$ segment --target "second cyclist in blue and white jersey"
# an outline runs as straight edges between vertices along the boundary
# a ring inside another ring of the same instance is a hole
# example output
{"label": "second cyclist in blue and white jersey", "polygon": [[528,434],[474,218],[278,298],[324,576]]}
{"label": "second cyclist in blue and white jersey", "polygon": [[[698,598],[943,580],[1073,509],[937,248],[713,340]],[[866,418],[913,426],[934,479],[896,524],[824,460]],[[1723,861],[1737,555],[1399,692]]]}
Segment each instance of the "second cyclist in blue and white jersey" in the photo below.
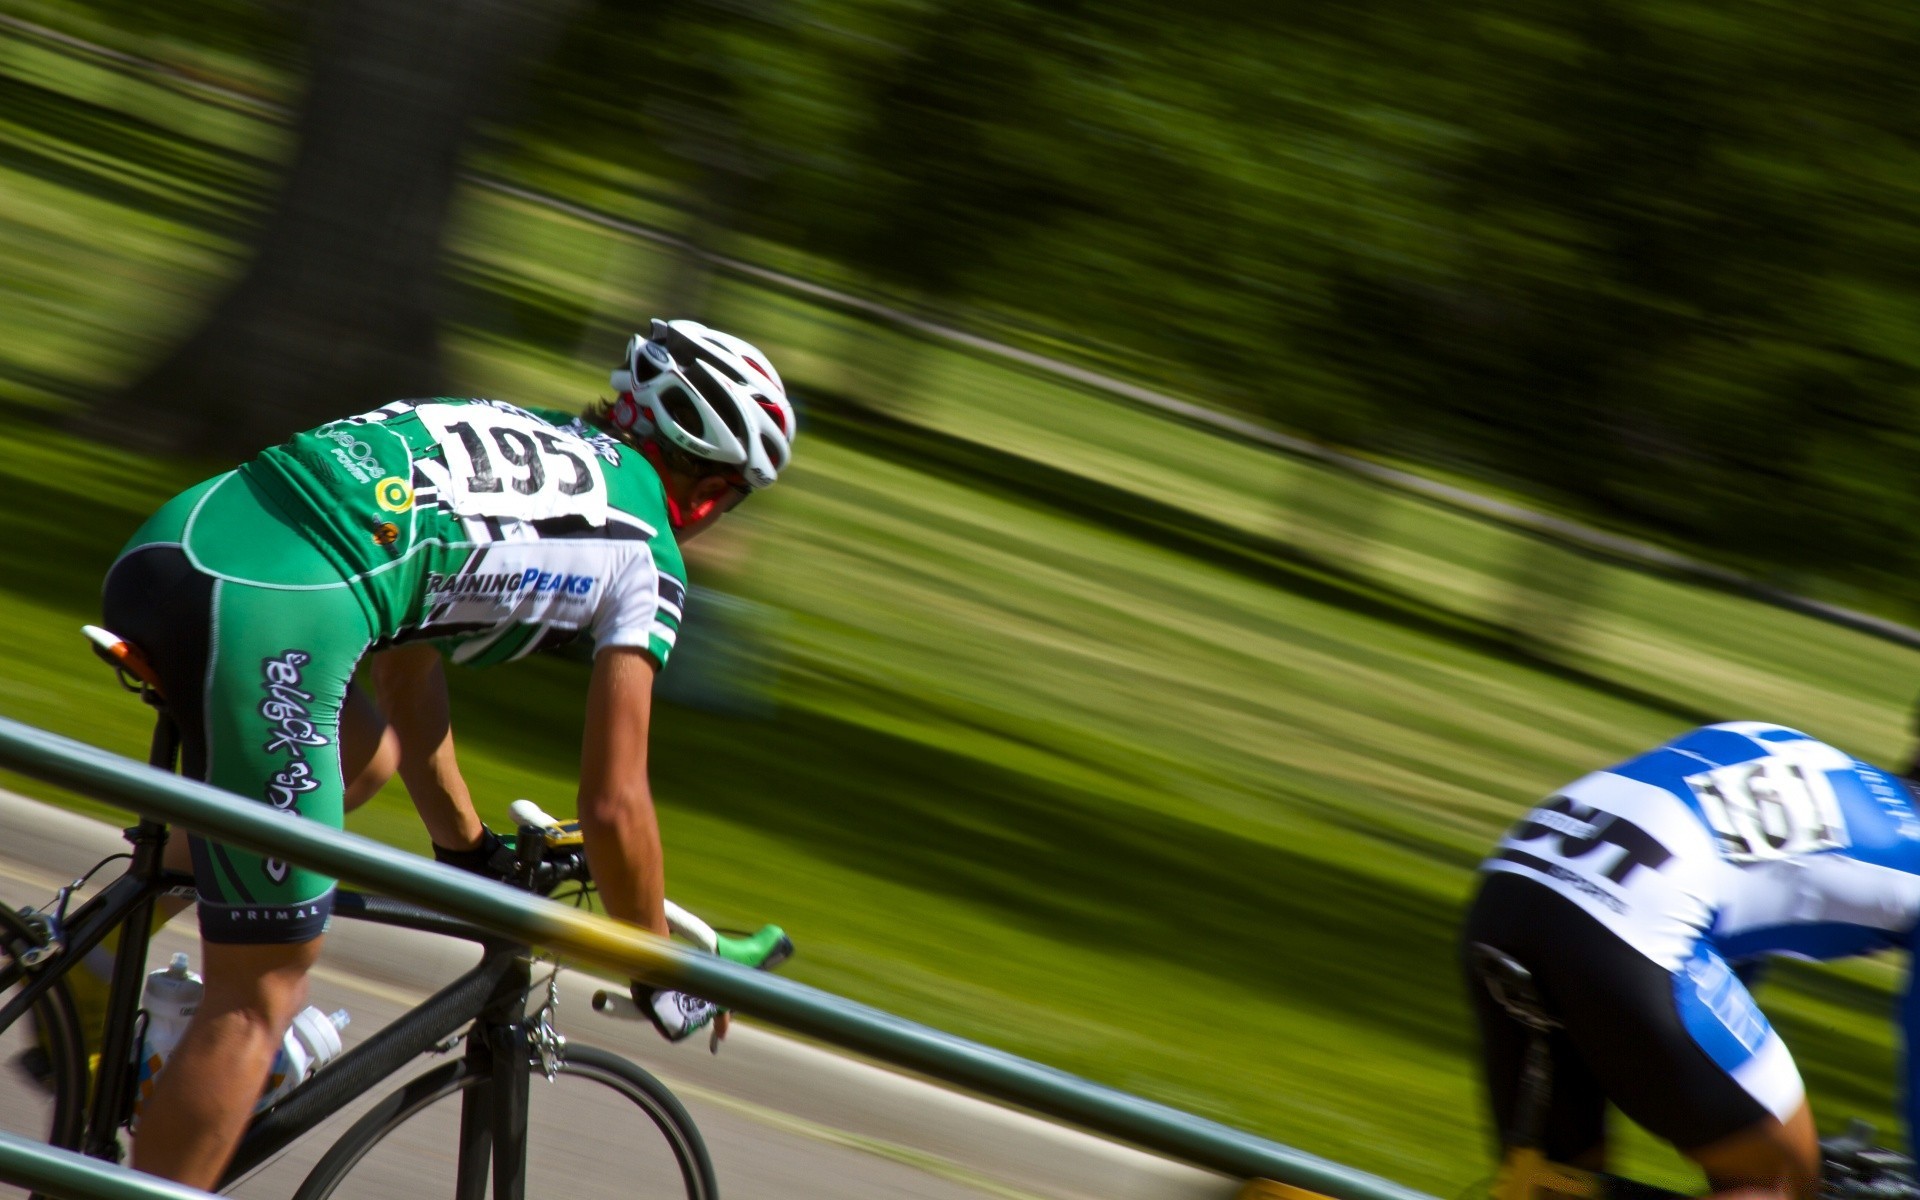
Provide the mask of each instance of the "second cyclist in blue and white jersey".
{"label": "second cyclist in blue and white jersey", "polygon": [[[1556,1161],[1605,1167],[1604,1107],[1607,1101],[1702,1165],[1716,1191],[1757,1188],[1778,1195],[1811,1196],[1820,1166],[1817,1140],[1801,1077],[1790,1053],[1733,968],[1772,954],[1827,960],[1911,945],[1920,919],[1920,812],[1906,780],[1789,727],[1738,721],[1696,729],[1654,750],[1576,781],[1527,813],[1483,864],[1480,888],[1467,917],[1464,941],[1500,948],[1530,970],[1565,1026],[1551,1038],[1554,1086],[1543,1150]],[[1496,1127],[1510,1128],[1527,1035],[1481,988],[1472,987]],[[1904,1084],[1910,1129],[1920,1128],[1920,1057],[1909,1053]],[[1920,1031],[1920,1006],[1910,995],[1901,1010],[1909,1048]]]}

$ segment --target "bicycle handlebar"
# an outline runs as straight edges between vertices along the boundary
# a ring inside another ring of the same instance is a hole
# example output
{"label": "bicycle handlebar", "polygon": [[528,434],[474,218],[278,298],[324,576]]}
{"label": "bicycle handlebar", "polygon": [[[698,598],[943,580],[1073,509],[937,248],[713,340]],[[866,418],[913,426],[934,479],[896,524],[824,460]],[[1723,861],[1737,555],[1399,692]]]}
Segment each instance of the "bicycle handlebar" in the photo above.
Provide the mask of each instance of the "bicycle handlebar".
{"label": "bicycle handlebar", "polygon": [[514,872],[509,881],[546,896],[569,881],[590,885],[591,879],[577,827],[570,829],[529,800],[519,799],[508,807],[517,828]]}
{"label": "bicycle handlebar", "polygon": [[[509,806],[509,812],[519,830],[515,845],[518,862],[514,883],[546,896],[567,882],[592,883],[576,827],[570,827],[545,812],[531,800],[518,799]],[[708,923],[666,898],[664,911],[671,931],[710,953],[721,953],[722,939]]]}
{"label": "bicycle handlebar", "polygon": [[583,847],[578,844],[552,846],[538,828],[522,825],[514,844],[514,864],[504,881],[541,895],[549,895],[570,881],[591,887],[591,877]]}
{"label": "bicycle handlebar", "polygon": [[1874,1131],[1870,1124],[1855,1118],[1843,1134],[1821,1140],[1820,1147],[1823,1161],[1820,1193],[1824,1200],[1917,1200],[1920,1196],[1920,1186],[1915,1182],[1913,1158],[1873,1144]]}

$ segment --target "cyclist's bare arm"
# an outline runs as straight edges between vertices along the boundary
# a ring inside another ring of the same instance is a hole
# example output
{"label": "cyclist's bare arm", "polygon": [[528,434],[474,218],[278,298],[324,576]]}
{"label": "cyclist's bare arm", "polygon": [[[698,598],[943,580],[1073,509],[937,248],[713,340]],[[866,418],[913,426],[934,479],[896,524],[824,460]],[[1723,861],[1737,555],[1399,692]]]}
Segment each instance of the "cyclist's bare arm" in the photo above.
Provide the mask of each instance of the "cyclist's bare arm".
{"label": "cyclist's bare arm", "polygon": [[434,844],[450,850],[466,850],[478,844],[483,828],[455,758],[446,683],[439,651],[427,646],[404,646],[372,656],[369,668],[379,694],[379,706],[397,735],[399,746],[398,771]]}
{"label": "cyclist's bare arm", "polygon": [[670,932],[664,905],[663,857],[658,826],[647,777],[647,749],[654,667],[651,658],[641,649],[615,646],[596,654],[588,695],[578,809],[589,865],[607,913],[666,937]]}
{"label": "cyclist's bare arm", "polygon": [[399,746],[396,733],[364,688],[356,683],[349,688],[341,711],[340,746],[342,769],[346,787],[343,807],[349,812],[355,810],[380,791],[397,771]]}

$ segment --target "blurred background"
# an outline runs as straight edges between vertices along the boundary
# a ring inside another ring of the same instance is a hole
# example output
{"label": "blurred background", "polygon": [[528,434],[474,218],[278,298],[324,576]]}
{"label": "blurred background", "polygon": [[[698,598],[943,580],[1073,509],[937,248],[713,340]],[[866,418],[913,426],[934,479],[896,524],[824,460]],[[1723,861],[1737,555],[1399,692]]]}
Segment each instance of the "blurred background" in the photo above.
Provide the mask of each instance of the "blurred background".
{"label": "blurred background", "polygon": [[[1778,719],[1882,762],[1905,761],[1920,654],[1897,643],[1482,516],[1305,452],[1327,447],[1483,498],[1646,541],[1776,588],[1900,620],[1919,619],[1920,267],[1920,8],[1866,0],[1800,5],[1610,0],[1147,4],[1141,0],[0,0],[0,713],[138,755],[146,714],[92,665],[76,632],[119,545],[160,500],[293,431],[403,395],[463,394],[566,407],[595,399],[626,334],[654,315],[696,316],[766,347],[804,406],[795,470],[697,549],[689,642],[665,677],[655,765],[675,897],[722,920],[791,928],[805,981],[1442,1193],[1455,1195],[1489,1170],[1451,939],[1475,862],[1517,812],[1560,783],[1708,719]],[[1891,1004],[1902,962],[1782,969],[1761,996],[1797,1054],[1826,1127],[1856,1113],[1892,1126]],[[464,762],[492,817],[517,795],[570,804],[583,688],[578,667],[544,662],[454,679]],[[419,822],[398,793],[355,815],[358,830],[424,851]],[[1157,394],[1297,439],[1288,453],[1232,423],[1169,414]],[[1627,1166],[1671,1183],[1690,1175],[1637,1140]]]}

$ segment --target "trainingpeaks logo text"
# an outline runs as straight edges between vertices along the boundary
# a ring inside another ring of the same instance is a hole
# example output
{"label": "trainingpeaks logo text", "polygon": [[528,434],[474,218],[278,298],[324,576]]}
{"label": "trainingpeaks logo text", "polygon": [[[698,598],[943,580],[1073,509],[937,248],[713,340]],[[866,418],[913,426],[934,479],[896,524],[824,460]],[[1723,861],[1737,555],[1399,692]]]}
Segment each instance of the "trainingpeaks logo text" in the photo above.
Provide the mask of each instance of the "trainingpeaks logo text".
{"label": "trainingpeaks logo text", "polygon": [[427,579],[427,593],[441,602],[492,598],[508,605],[526,597],[541,596],[585,597],[591,593],[597,580],[597,576],[544,570],[531,567],[521,571],[448,575],[430,572]]}

